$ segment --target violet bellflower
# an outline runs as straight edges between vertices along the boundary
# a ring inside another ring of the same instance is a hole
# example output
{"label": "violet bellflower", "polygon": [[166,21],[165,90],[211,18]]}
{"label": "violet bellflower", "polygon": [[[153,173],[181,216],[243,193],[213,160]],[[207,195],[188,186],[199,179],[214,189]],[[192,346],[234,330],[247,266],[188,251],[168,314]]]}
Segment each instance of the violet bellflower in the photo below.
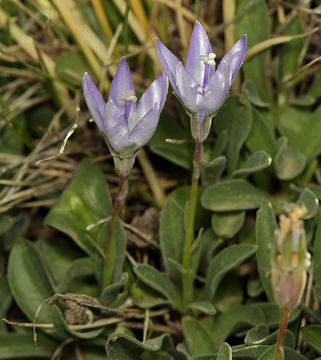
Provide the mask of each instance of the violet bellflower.
{"label": "violet bellflower", "polygon": [[113,156],[116,170],[119,174],[125,177],[128,175],[134,163],[138,150],[146,144],[155,132],[159,119],[159,117],[164,105],[168,88],[168,81],[164,72],[149,86],[140,99],[136,106],[137,99],[131,75],[126,60],[123,58],[112,81],[109,92],[109,97],[106,104],[103,97],[87,73],[84,74],[83,83],[83,89],[84,95],[88,108],[98,127],[104,137]]}
{"label": "violet bellflower", "polygon": [[191,118],[191,127],[193,137],[201,142],[205,140],[209,132],[212,118],[222,105],[229,91],[231,85],[236,75],[242,64],[246,50],[247,39],[245,35],[238,41],[234,45],[223,58],[216,69],[215,55],[213,51],[207,35],[204,29],[197,20],[191,36],[185,68],[176,56],[163,45],[159,39],[156,39],[156,47],[159,60],[171,84],[176,95],[184,105]]}

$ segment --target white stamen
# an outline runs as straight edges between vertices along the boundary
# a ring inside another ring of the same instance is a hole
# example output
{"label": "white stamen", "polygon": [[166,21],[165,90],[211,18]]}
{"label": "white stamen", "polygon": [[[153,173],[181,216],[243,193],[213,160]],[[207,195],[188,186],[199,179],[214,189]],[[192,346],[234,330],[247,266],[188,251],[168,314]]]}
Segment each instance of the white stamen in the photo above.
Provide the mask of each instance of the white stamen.
{"label": "white stamen", "polygon": [[215,67],[216,63],[215,61],[216,55],[215,53],[209,53],[208,56],[204,55],[199,56],[199,60],[203,61],[209,65],[209,66],[214,67]]}
{"label": "white stamen", "polygon": [[133,91],[132,90],[128,90],[126,94],[121,94],[118,96],[118,100],[122,101],[120,100],[130,101],[134,103],[136,103],[137,99],[137,97],[133,95]]}

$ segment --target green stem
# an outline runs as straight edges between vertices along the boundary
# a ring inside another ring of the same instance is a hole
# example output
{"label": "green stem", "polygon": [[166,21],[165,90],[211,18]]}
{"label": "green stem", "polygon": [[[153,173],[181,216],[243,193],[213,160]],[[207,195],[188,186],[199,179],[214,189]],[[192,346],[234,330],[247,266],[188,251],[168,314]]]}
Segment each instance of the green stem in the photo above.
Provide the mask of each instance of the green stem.
{"label": "green stem", "polygon": [[275,356],[275,360],[284,360],[284,350],[283,348],[285,335],[287,327],[289,313],[289,309],[286,305],[281,311],[281,316],[280,321],[278,338],[276,352]]}
{"label": "green stem", "polygon": [[110,253],[112,248],[113,237],[115,230],[118,217],[121,205],[125,195],[124,192],[126,188],[126,178],[120,174],[119,182],[118,191],[113,210],[110,222],[108,234],[104,253],[105,257],[104,270],[104,279],[103,281],[104,287],[109,286],[112,278],[113,262],[111,259],[111,255]]}
{"label": "green stem", "polygon": [[187,221],[187,225],[185,235],[185,240],[183,252],[182,265],[184,269],[183,278],[183,297],[184,307],[186,308],[191,301],[193,297],[193,285],[194,279],[191,272],[189,271],[190,267],[190,258],[192,246],[194,235],[194,223],[195,213],[197,198],[198,188],[199,170],[202,142],[196,139],[194,161],[193,166],[194,164],[192,179],[190,198],[188,209]]}

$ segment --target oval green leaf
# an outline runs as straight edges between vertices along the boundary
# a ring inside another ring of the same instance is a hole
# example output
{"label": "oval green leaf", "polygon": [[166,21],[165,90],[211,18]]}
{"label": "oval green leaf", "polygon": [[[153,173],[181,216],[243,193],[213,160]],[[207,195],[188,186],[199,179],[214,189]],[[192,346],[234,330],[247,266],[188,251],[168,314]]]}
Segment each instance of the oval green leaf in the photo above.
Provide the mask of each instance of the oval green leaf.
{"label": "oval green leaf", "polygon": [[[35,314],[39,306],[48,298],[54,295],[54,285],[44,261],[33,244],[25,240],[20,240],[16,242],[10,255],[8,269],[8,280],[11,291],[14,298],[19,307],[29,319],[33,323]],[[47,304],[44,304],[38,317],[36,322],[45,323],[51,323],[50,310],[51,307]]]}
{"label": "oval green leaf", "polygon": [[234,180],[228,180],[211,186],[206,189],[203,194],[201,200],[203,207],[210,210],[218,212],[245,210],[258,208],[261,204],[266,195],[247,181],[243,179],[236,179]]}

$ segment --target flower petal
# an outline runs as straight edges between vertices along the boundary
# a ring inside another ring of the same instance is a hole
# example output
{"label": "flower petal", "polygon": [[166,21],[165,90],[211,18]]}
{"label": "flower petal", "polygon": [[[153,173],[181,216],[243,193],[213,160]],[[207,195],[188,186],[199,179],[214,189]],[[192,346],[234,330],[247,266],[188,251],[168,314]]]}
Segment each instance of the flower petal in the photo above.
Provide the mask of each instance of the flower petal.
{"label": "flower petal", "polygon": [[194,78],[185,68],[182,63],[177,63],[175,75],[176,77],[178,90],[177,94],[187,109],[193,113],[198,112],[198,105],[197,105],[200,100],[202,96],[202,89],[198,82]]}
{"label": "flower petal", "polygon": [[205,89],[205,92],[202,103],[200,105],[200,109],[203,110],[210,115],[211,114],[216,111],[222,106],[230,88],[232,80],[232,74],[228,63],[225,61],[220,63],[220,66],[209,81],[208,85]]}
{"label": "flower petal", "polygon": [[125,104],[124,100],[119,100],[119,96],[135,95],[135,90],[131,74],[126,61],[125,58],[122,58],[115,75],[112,81],[109,92],[109,96],[108,100],[113,100],[114,103],[120,110],[123,114]]}
{"label": "flower petal", "polygon": [[165,73],[169,80],[175,92],[177,93],[177,87],[176,80],[174,74],[176,67],[179,62],[179,61],[175,55],[169,50],[165,47],[159,39],[156,39],[156,48],[158,57],[161,64],[165,72]]}
{"label": "flower petal", "polygon": [[163,108],[165,101],[168,89],[168,81],[164,72],[156,79],[152,83],[146,90],[141,97],[137,106],[137,118],[140,119],[153,107],[156,102],[158,102],[161,109]]}
{"label": "flower petal", "polygon": [[204,80],[205,62],[200,60],[200,56],[203,55],[208,56],[212,52],[212,48],[207,35],[204,29],[200,23],[196,21],[191,37],[186,62],[186,68],[193,76],[198,82],[202,87]]}
{"label": "flower petal", "polygon": [[240,68],[243,62],[245,56],[247,43],[247,35],[244,35],[240,40],[236,42],[233,46],[226,54],[221,61],[218,67],[219,68],[224,61],[226,61],[231,71],[232,75],[232,81],[233,81],[236,74]]}
{"label": "flower petal", "polygon": [[103,111],[104,125],[100,130],[103,132],[114,151],[120,153],[125,147],[129,146],[129,134],[126,121],[123,114],[119,110],[114,103],[113,100],[109,100],[105,106]]}
{"label": "flower petal", "polygon": [[102,115],[105,104],[103,97],[93,82],[88,74],[89,73],[85,73],[83,79],[83,91],[86,103],[89,110],[92,116],[99,127],[100,129],[103,125],[103,119]]}
{"label": "flower petal", "polygon": [[136,145],[135,150],[145,145],[150,139],[153,135],[156,130],[162,108],[157,101],[153,106],[149,111],[149,112],[145,114],[143,118],[139,120],[133,130],[129,136],[130,141],[130,145]]}

